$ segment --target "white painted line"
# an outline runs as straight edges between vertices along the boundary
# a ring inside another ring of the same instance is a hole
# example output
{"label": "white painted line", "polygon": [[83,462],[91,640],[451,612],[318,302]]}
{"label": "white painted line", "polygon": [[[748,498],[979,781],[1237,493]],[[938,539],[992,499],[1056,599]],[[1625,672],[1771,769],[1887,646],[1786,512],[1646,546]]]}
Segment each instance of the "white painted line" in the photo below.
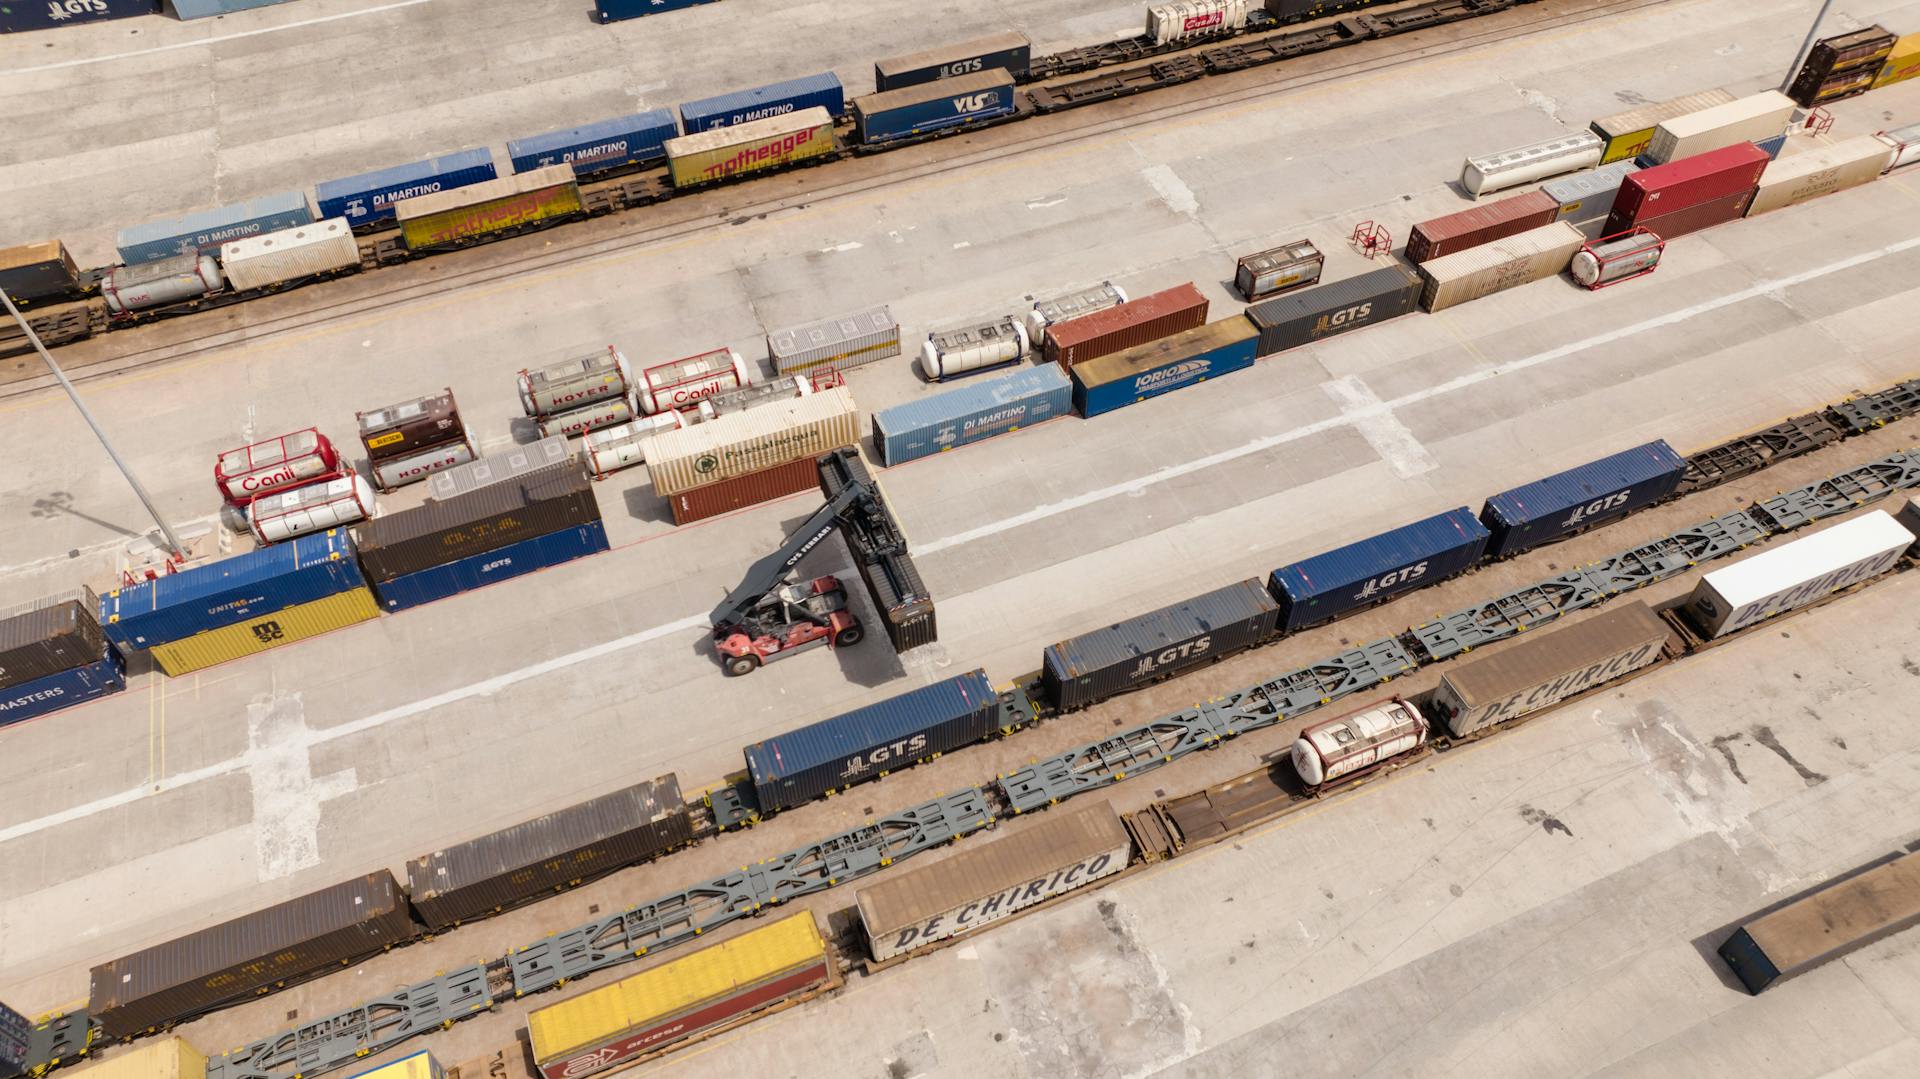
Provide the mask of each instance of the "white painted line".
{"label": "white painted line", "polygon": [[1198,209],[1197,197],[1172,168],[1164,163],[1142,169],[1141,175],[1153,188],[1167,207],[1174,212],[1186,216],[1192,216]]}
{"label": "white painted line", "polygon": [[134,58],[182,49],[206,46],[228,41],[268,34],[424,4],[433,0],[395,0],[392,2],[359,10],[295,21],[274,26],[158,46],[148,49],[71,60],[30,67],[14,69],[4,74],[17,75],[63,69]]}
{"label": "white painted line", "polygon": [[1323,384],[1322,389],[1339,403],[1343,412],[1351,416],[1358,432],[1401,479],[1409,479],[1437,468],[1437,462],[1413,434],[1363,381],[1350,376]]}

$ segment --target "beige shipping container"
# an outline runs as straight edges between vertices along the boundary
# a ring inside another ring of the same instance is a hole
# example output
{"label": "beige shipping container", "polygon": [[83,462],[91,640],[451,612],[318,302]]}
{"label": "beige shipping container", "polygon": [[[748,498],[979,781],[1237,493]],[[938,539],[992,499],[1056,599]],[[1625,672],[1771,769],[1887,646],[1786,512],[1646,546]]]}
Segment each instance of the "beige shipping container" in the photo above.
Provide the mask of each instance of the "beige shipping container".
{"label": "beige shipping container", "polygon": [[669,497],[699,487],[769,469],[800,458],[817,456],[858,443],[859,433],[858,412],[850,392],[843,385],[790,400],[777,401],[654,437],[647,445],[647,466],[657,493]]}
{"label": "beige shipping container", "polygon": [[1644,603],[1637,601],[1588,620],[1548,632],[1528,634],[1518,643],[1450,670],[1433,693],[1433,708],[1454,737],[1463,737],[1496,724],[1525,716],[1661,660],[1672,635],[1664,622]]}
{"label": "beige shipping container", "polygon": [[1888,145],[1874,135],[1863,135],[1774,160],[1764,170],[1752,203],[1747,212],[1748,217],[1789,206],[1840,190],[1862,185],[1877,179],[1886,168],[1891,155]]}
{"label": "beige shipping container", "polygon": [[219,259],[232,286],[242,291],[288,282],[302,277],[356,267],[360,260],[358,245],[345,218],[332,218],[270,233],[233,240],[220,245]]}
{"label": "beige shipping container", "polygon": [[208,1059],[180,1037],[169,1037],[162,1040],[128,1049],[109,1049],[106,1060],[73,1069],[70,1079],[205,1079]]}
{"label": "beige shipping container", "polygon": [[1657,126],[1646,153],[1657,163],[1665,163],[1745,142],[1758,142],[1782,134],[1797,107],[1794,101],[1782,93],[1770,90],[1664,121]]}
{"label": "beige shipping container", "polygon": [[1564,271],[1585,241],[1584,233],[1567,221],[1559,221],[1507,238],[1424,262],[1417,268],[1424,280],[1421,304],[1426,311],[1436,311],[1524,284],[1553,277]]}
{"label": "beige shipping container", "polygon": [[814,106],[791,113],[668,139],[664,144],[674,185],[682,188],[713,182],[738,174],[769,169],[829,153],[834,149],[833,119],[824,107]]}
{"label": "beige shipping container", "polygon": [[1607,141],[1600,164],[1635,158],[1645,151],[1653,138],[1655,128],[1664,121],[1734,101],[1734,95],[1723,89],[1715,89],[1640,107],[1593,121],[1590,126],[1593,131]]}

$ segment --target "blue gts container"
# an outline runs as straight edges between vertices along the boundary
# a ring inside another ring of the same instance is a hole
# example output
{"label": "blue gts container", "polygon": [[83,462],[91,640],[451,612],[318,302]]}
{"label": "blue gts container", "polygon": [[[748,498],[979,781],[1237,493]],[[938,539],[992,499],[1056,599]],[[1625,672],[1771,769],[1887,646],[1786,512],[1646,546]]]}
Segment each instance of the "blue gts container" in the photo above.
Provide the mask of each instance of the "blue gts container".
{"label": "blue gts container", "polygon": [[1482,556],[1490,534],[1465,506],[1278,568],[1271,575],[1268,588],[1281,607],[1280,626],[1285,633],[1335,619],[1425,585],[1436,583],[1475,564]]}
{"label": "blue gts container", "polygon": [[1685,473],[1686,461],[1663,440],[1657,440],[1492,496],[1485,504],[1480,518],[1492,535],[1487,555],[1499,559],[1616,520],[1666,497],[1674,491]]}

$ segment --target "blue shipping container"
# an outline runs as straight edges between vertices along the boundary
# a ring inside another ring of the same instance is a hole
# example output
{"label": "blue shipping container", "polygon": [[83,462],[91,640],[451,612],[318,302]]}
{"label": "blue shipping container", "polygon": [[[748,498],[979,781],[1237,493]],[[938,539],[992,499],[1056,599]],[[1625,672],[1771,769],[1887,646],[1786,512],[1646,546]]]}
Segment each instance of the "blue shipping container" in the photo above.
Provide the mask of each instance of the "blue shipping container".
{"label": "blue shipping container", "polygon": [[374,593],[386,611],[404,610],[610,549],[602,522],[595,521],[587,525],[568,528],[375,584]]}
{"label": "blue shipping container", "polygon": [[242,10],[270,6],[286,2],[288,0],[167,0],[167,4],[176,17],[186,20],[215,16]]}
{"label": "blue shipping container", "polygon": [[1754,144],[1768,154],[1769,158],[1777,159],[1787,138],[1786,134],[1782,134],[1758,141]]}
{"label": "blue shipping container", "polygon": [[244,203],[197,212],[122,229],[116,236],[116,247],[123,262],[131,265],[159,260],[189,253],[214,253],[227,241],[311,223],[314,219],[304,192],[295,191],[260,197]]}
{"label": "blue shipping container", "polygon": [[997,696],[983,671],[977,670],[744,747],[744,753],[762,815],[799,805],[828,793],[982,739],[993,729],[998,716]]}
{"label": "blue shipping container", "polygon": [[1014,79],[1007,71],[997,68],[955,78],[871,95],[853,102],[857,141],[869,145],[924,135],[1009,114],[1015,111]]}
{"label": "blue shipping container", "polygon": [[671,111],[659,109],[509,142],[507,148],[513,169],[517,174],[557,164],[572,164],[576,176],[581,177],[631,164],[645,164],[665,159],[664,141],[679,134]]}
{"label": "blue shipping container", "polygon": [[160,0],[6,0],[0,3],[0,33],[70,26],[82,23],[156,14],[160,13]]}
{"label": "blue shipping container", "polygon": [[300,537],[256,551],[195,567],[103,595],[99,621],[108,640],[128,652],[178,640],[362,586],[364,582],[347,530],[340,529]]}
{"label": "blue shipping container", "polygon": [[1047,700],[1057,709],[1073,710],[1208,663],[1269,639],[1274,632],[1279,608],[1260,581],[1249,579],[1050,646],[1043,653],[1042,687]]}
{"label": "blue shipping container", "polygon": [[355,229],[394,218],[394,204],[404,199],[462,187],[497,178],[491,150],[480,148],[320,183],[314,187],[321,218],[345,217]]}
{"label": "blue shipping container", "polygon": [[1488,531],[1465,506],[1274,570],[1268,588],[1281,607],[1280,626],[1285,633],[1334,619],[1375,604],[1403,592],[1433,584],[1474,565],[1481,557],[1489,539]]}
{"label": "blue shipping container", "polygon": [[40,716],[102,696],[122,690],[125,684],[122,660],[118,653],[109,648],[103,658],[95,663],[50,675],[0,691],[0,727]]}
{"label": "blue shipping container", "polygon": [[1501,558],[1615,520],[1672,494],[1685,473],[1686,461],[1663,440],[1657,440],[1492,496],[1485,504],[1480,519],[1493,535],[1487,549],[1490,557]]}
{"label": "blue shipping container", "polygon": [[713,97],[683,104],[680,108],[683,133],[689,135],[708,130],[786,114],[810,107],[824,107],[834,118],[842,115],[846,110],[843,86],[833,73],[822,73]]}
{"label": "blue shipping container", "polygon": [[895,406],[872,414],[872,434],[880,462],[889,467],[1023,428],[1071,411],[1071,382],[1056,364],[1049,363]]}
{"label": "blue shipping container", "polygon": [[1072,372],[1075,407],[1088,418],[1171,391],[1253,366],[1259,333],[1249,319],[1238,316],[1179,333],[1164,339],[1074,365]]}
{"label": "blue shipping container", "polygon": [[712,2],[712,0],[596,0],[598,19],[602,24],[686,8],[702,3]]}

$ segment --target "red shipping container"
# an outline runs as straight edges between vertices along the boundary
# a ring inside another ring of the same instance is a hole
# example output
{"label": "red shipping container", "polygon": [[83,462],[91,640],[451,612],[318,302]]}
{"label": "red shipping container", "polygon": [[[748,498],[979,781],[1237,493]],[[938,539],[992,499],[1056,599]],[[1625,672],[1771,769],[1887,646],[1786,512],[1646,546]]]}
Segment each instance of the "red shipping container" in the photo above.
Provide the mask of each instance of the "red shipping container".
{"label": "red shipping container", "polygon": [[814,458],[809,456],[765,470],[692,489],[669,497],[675,524],[686,524],[819,487],[818,467]]}
{"label": "red shipping container", "polygon": [[1553,223],[1559,216],[1559,202],[1542,191],[1535,191],[1482,205],[1415,225],[1406,246],[1406,256],[1415,264],[1475,247]]}
{"label": "red shipping container", "polygon": [[1693,206],[1714,202],[1756,188],[1762,173],[1772,158],[1753,143],[1742,143],[1641,170],[1626,177],[1618,191],[1603,236],[1644,225],[1651,217],[1668,215]]}
{"label": "red shipping container", "polygon": [[1637,225],[1653,232],[1664,241],[1743,217],[1755,196],[1755,190],[1746,190],[1710,202],[1697,204],[1657,216],[1640,218]]}
{"label": "red shipping container", "polygon": [[1210,303],[1191,282],[1049,327],[1043,346],[1044,357],[1068,370],[1076,364],[1147,343],[1205,324]]}

